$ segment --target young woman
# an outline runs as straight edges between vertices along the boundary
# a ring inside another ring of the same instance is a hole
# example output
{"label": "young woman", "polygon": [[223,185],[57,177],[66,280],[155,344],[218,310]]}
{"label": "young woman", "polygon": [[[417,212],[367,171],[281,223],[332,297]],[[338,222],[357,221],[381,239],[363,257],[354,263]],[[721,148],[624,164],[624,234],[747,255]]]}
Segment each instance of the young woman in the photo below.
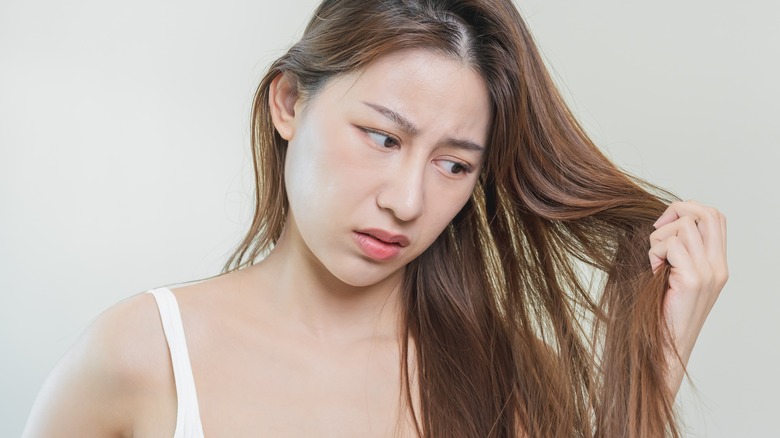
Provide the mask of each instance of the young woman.
{"label": "young woman", "polygon": [[[672,406],[696,338],[727,277],[724,216],[694,201],[669,203],[671,196],[620,171],[599,152],[573,118],[547,74],[530,35],[510,0],[326,0],[317,10],[300,41],[274,63],[258,88],[254,104],[252,139],[257,183],[255,215],[250,230],[220,277],[172,290],[162,288],[131,298],[104,313],[47,380],[31,415],[25,436],[241,437],[245,436],[608,437],[679,436]],[[592,289],[586,272],[600,273]]]}

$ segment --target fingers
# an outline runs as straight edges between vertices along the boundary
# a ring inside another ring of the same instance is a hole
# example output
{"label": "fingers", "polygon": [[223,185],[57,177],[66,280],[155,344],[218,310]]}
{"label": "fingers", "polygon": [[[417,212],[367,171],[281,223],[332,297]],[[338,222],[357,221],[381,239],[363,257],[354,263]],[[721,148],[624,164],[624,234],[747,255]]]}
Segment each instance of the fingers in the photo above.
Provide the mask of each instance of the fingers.
{"label": "fingers", "polygon": [[716,260],[725,258],[726,249],[725,245],[726,237],[725,217],[716,209],[701,204],[695,201],[687,201],[685,202],[675,202],[671,204],[654,225],[658,230],[673,223],[682,218],[688,217],[693,219],[698,229],[709,259],[714,262]]}
{"label": "fingers", "polygon": [[[724,284],[728,276],[726,261],[726,221],[724,216],[717,210],[694,201],[672,203],[654,225],[657,230],[650,235],[651,248],[649,254],[651,266],[656,273],[666,260],[675,268],[695,270],[700,275],[712,277],[716,284]],[[678,244],[685,248],[684,252],[677,248]],[[692,259],[689,261],[682,260],[686,255]]]}
{"label": "fingers", "polygon": [[657,229],[661,227],[670,223],[679,218],[676,209],[671,208],[674,203],[669,206],[653,225]]}
{"label": "fingers", "polygon": [[671,266],[684,272],[696,272],[696,267],[694,261],[687,248],[680,237],[676,236],[672,236],[659,242],[651,247],[649,254],[652,269],[655,273],[662,267],[665,261],[668,261]]}
{"label": "fingers", "polygon": [[[708,257],[702,237],[694,218],[690,216],[683,216],[673,222],[661,227],[650,235],[651,247],[651,254],[658,258],[668,250],[670,241],[674,242],[673,249],[678,242],[685,248],[685,252],[695,260],[697,265],[708,259]],[[673,263],[674,260],[670,258],[668,262],[674,266],[678,266]],[[651,267],[653,262],[651,257]]]}

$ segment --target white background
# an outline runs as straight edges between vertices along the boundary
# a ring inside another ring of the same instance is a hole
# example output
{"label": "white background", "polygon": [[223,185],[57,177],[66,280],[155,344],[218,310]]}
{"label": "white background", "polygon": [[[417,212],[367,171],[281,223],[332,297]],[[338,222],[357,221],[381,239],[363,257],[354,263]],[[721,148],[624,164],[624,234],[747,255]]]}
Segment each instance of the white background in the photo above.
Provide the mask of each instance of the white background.
{"label": "white background", "polygon": [[[58,359],[99,312],[120,300],[151,287],[216,275],[243,231],[251,211],[251,164],[248,145],[248,118],[252,93],[266,66],[299,36],[315,4],[312,0],[277,3],[254,1],[107,2],[103,1],[3,0],[0,4],[0,437],[18,436],[41,383]],[[772,1],[679,1],[629,2],[598,0],[575,2],[534,0],[518,2],[560,86],[591,135],[616,162],[636,174],[688,197],[718,206],[728,217],[731,278],[701,335],[689,367],[698,393],[683,389],[684,411],[690,437],[778,437],[777,415],[780,410],[780,297],[778,291],[780,201],[777,196],[780,137],[780,3]]]}

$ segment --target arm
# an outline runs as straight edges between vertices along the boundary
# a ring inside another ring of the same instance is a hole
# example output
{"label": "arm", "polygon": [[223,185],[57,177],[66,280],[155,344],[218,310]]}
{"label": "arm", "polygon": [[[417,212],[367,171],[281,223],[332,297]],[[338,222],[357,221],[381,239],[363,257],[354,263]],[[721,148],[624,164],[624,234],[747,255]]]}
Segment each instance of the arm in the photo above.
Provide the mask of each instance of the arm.
{"label": "arm", "polygon": [[668,386],[674,395],[679,391],[692,350],[706,318],[728,279],[726,252],[726,219],[718,210],[692,201],[672,203],[655,224],[656,230],[650,235],[651,248],[648,255],[654,272],[667,263],[671,266],[668,289],[664,301],[664,311],[679,358],[672,352],[668,352]]}
{"label": "arm", "polygon": [[33,407],[23,434],[24,438],[43,437],[116,437],[133,436],[133,421],[144,392],[149,388],[150,377],[155,375],[149,366],[155,366],[150,356],[159,353],[160,347],[165,348],[164,340],[143,338],[160,325],[158,318],[155,326],[152,297],[137,296],[110,309],[100,316],[59,363],[44,383]]}

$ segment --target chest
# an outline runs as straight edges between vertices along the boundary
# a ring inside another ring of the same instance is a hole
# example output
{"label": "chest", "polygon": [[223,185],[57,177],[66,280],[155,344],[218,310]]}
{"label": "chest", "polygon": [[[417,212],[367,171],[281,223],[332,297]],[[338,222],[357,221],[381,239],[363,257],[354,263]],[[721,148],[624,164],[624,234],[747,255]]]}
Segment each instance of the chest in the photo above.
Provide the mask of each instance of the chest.
{"label": "chest", "polygon": [[[190,346],[190,356],[204,436],[256,437],[261,436],[286,437],[396,437],[413,436],[413,427],[409,419],[404,396],[401,391],[400,355],[395,344],[384,344],[371,341],[320,345],[277,336],[251,337],[223,336],[194,336]],[[165,398],[169,400],[168,415],[158,416],[156,421],[169,423],[165,429],[176,426],[176,389],[171,385]]]}
{"label": "chest", "polygon": [[194,367],[204,429],[231,430],[231,436],[240,436],[246,431],[248,436],[255,436],[258,430],[268,431],[270,436],[353,436],[358,437],[381,436],[393,436],[392,431],[399,418],[401,397],[400,386],[400,371],[397,354],[378,348],[360,347],[334,349],[327,351],[307,350],[297,344],[269,343],[253,351],[225,349],[216,355],[205,358],[200,370]]}

